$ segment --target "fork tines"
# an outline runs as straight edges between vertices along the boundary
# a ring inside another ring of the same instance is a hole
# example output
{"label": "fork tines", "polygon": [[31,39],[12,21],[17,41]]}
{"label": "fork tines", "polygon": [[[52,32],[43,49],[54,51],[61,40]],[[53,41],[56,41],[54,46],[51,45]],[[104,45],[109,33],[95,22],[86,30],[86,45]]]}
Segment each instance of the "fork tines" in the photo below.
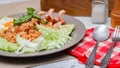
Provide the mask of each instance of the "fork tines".
{"label": "fork tines", "polygon": [[[120,25],[119,25],[115,27],[115,30],[113,34],[113,41],[114,39],[114,38],[120,38]],[[116,39],[116,40],[117,40],[118,39]]]}

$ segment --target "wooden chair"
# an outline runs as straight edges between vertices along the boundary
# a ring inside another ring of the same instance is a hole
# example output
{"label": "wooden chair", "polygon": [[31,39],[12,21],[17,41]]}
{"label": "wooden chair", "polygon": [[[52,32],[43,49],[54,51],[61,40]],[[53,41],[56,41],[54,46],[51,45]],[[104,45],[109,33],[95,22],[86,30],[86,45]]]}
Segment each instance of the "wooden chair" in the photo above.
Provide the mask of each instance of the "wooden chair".
{"label": "wooden chair", "polygon": [[[62,9],[66,10],[66,14],[77,16],[90,16],[91,14],[91,12],[92,0],[41,0],[41,10],[43,10],[47,11],[51,8],[54,8],[56,12]],[[109,8],[108,6],[109,10],[109,14],[111,11],[113,6],[114,0],[108,0],[109,2]]]}

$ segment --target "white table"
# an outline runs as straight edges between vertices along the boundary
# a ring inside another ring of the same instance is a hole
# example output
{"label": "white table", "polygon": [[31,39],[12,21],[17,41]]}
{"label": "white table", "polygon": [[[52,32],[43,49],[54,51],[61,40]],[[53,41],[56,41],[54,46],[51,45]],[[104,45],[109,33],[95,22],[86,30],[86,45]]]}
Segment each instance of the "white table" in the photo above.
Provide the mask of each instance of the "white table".
{"label": "white table", "polygon": [[[101,24],[96,24],[92,23],[91,18],[92,17],[74,17],[77,19],[83,22],[83,23],[86,27],[87,28],[95,27]],[[110,18],[109,17],[107,21],[105,24],[106,26],[107,24],[109,28],[111,25],[110,21],[111,22]]]}

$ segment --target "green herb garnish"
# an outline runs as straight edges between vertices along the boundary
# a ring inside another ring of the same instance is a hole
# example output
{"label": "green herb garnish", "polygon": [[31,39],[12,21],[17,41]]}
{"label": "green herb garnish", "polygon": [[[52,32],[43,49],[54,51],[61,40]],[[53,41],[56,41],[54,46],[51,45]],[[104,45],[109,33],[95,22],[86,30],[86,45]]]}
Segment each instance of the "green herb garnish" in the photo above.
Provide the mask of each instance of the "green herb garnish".
{"label": "green herb garnish", "polygon": [[19,25],[25,22],[31,20],[29,19],[33,18],[41,19],[41,16],[36,13],[35,10],[36,9],[31,8],[27,8],[27,14],[19,17],[18,19],[14,19],[14,26]]}
{"label": "green herb garnish", "polygon": [[32,15],[35,11],[35,9],[31,8],[27,8],[27,13],[28,15]]}
{"label": "green herb garnish", "polygon": [[40,15],[36,14],[38,13],[33,13],[32,15],[34,18],[41,19]]}
{"label": "green herb garnish", "polygon": [[47,24],[49,22],[46,20],[42,20],[43,25],[44,24]]}

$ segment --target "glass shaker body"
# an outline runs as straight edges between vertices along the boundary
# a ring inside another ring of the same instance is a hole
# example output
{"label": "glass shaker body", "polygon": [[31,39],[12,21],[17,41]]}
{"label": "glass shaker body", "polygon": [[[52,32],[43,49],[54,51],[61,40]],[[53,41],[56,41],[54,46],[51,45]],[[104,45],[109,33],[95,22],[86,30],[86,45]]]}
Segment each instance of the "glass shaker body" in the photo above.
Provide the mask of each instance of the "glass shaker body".
{"label": "glass shaker body", "polygon": [[108,12],[108,0],[93,0],[92,5],[92,14],[91,15],[92,19],[92,23],[95,23],[102,24],[107,22]]}

